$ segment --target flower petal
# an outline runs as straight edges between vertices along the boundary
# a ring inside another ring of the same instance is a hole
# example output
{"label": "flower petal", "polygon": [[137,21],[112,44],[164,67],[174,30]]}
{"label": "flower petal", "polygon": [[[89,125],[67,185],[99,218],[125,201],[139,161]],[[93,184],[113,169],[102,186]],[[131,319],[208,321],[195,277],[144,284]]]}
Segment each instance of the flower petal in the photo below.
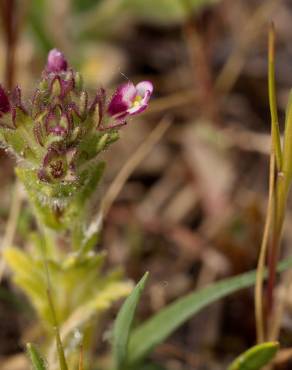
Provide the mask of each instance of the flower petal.
{"label": "flower petal", "polygon": [[138,106],[134,106],[126,111],[130,115],[135,115],[140,113],[144,111],[148,106],[148,104],[142,104]]}
{"label": "flower petal", "polygon": [[149,81],[142,81],[136,85],[137,95],[141,96],[142,98],[146,95],[147,91],[149,95],[148,101],[153,91],[153,84]]}
{"label": "flower petal", "polygon": [[111,100],[109,104],[108,109],[109,114],[113,116],[115,115],[119,115],[125,113],[132,105],[134,99],[136,95],[136,89],[133,83],[129,82],[127,83],[122,85],[118,87]]}

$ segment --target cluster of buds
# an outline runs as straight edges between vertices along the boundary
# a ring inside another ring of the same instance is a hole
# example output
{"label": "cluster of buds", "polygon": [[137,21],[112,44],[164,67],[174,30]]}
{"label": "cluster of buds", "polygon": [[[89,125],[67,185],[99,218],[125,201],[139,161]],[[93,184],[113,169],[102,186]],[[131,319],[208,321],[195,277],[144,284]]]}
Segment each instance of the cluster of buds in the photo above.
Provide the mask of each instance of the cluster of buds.
{"label": "cluster of buds", "polygon": [[118,138],[118,129],[125,124],[129,116],[139,113],[146,109],[154,86],[148,81],[141,82],[136,85],[128,82],[117,88],[116,92],[108,100],[104,89],[99,89],[94,97],[90,98],[87,92],[83,89],[81,76],[70,67],[64,56],[60,51],[53,49],[48,56],[48,60],[38,87],[35,91],[30,104],[25,105],[22,100],[20,87],[16,87],[9,95],[0,85],[0,139],[17,157],[21,163],[20,167],[25,169],[42,184],[46,186],[46,192],[53,191],[50,196],[59,197],[53,189],[61,190],[56,185],[74,185],[74,189],[78,188],[83,174],[90,163],[95,160],[98,154]]}

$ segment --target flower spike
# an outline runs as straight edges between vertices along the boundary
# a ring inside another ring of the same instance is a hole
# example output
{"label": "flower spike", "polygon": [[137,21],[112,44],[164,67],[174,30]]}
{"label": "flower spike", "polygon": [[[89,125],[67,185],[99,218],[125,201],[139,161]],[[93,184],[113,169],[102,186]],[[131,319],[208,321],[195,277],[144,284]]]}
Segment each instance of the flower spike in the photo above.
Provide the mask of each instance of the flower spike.
{"label": "flower spike", "polygon": [[[118,130],[126,123],[126,117],[145,111],[154,88],[150,81],[143,81],[135,85],[131,82],[119,86],[108,103],[106,91],[102,88],[98,89],[95,96],[90,97],[87,91],[83,88],[82,77],[79,73],[68,67],[68,63],[63,54],[55,48],[49,52],[46,66],[42,74],[42,78],[29,103],[23,104],[21,90],[18,86],[8,95],[0,84],[0,135],[7,146],[18,158],[21,167],[30,172],[30,177],[36,176],[44,186],[43,194],[39,195],[40,202],[52,197],[56,200],[63,196],[63,190],[68,188],[67,195],[72,194],[85,184],[85,179],[91,176],[88,171],[90,163],[97,158],[100,152],[119,138]],[[44,188],[51,185],[50,191]]]}

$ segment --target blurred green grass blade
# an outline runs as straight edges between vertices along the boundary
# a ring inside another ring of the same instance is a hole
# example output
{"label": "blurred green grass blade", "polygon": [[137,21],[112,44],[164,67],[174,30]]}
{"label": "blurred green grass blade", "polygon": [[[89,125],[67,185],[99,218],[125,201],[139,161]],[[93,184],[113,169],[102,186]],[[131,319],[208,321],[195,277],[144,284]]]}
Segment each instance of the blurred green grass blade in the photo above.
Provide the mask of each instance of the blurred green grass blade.
{"label": "blurred green grass blade", "polygon": [[272,23],[269,30],[269,35],[268,46],[269,50],[268,57],[268,80],[269,102],[271,118],[272,141],[275,152],[276,164],[278,171],[281,171],[283,162],[282,155],[281,143],[279,125],[278,115],[277,108],[276,87],[275,80],[275,29]]}
{"label": "blurred green grass blade", "polygon": [[136,18],[153,22],[162,23],[175,22],[182,21],[185,16],[185,11],[183,6],[180,0],[123,0],[122,5],[127,10]]}
{"label": "blurred green grass blade", "polygon": [[[252,271],[240,275],[222,280],[195,292],[189,294],[175,301],[163,309],[158,313],[136,328],[132,333],[130,337],[128,353],[128,363],[132,365],[140,361],[158,345],[162,342],[180,326],[197,313],[212,303],[232,293],[251,286],[255,283],[256,275],[256,271]],[[292,256],[278,265],[278,273],[292,266]]]}
{"label": "blurred green grass blade", "polygon": [[72,0],[72,5],[74,10],[77,12],[87,11],[90,10],[97,5],[103,1],[104,0]]}
{"label": "blurred green grass blade", "polygon": [[279,342],[267,342],[252,347],[235,359],[232,363],[228,368],[228,370],[259,370],[270,362],[275,356],[279,348]]}
{"label": "blurred green grass blade", "polygon": [[113,350],[113,355],[115,370],[123,369],[126,363],[128,350],[128,343],[131,329],[136,309],[145,286],[146,281],[148,277],[148,273],[145,273],[141,280],[140,280],[122,306],[118,314],[114,327]]}
{"label": "blurred green grass blade", "polygon": [[29,355],[33,368],[33,370],[47,370],[47,367],[44,360],[34,345],[30,343],[28,343],[27,346],[27,351]]}

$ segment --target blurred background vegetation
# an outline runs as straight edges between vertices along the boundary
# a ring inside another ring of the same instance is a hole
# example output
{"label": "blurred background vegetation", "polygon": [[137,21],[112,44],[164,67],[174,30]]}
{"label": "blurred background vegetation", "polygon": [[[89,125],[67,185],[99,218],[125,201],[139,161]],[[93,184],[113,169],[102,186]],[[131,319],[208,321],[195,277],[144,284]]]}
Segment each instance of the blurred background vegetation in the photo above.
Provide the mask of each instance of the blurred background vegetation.
{"label": "blurred background vegetation", "polygon": [[[93,91],[101,85],[112,91],[115,85],[126,80],[152,80],[156,89],[149,109],[142,116],[131,120],[121,133],[122,139],[103,155],[108,162],[105,178],[97,194],[92,210],[93,216],[98,211],[101,197],[113,182],[122,190],[111,197],[101,239],[96,248],[107,252],[107,267],[122,267],[127,277],[137,281],[147,269],[150,273],[150,279],[138,315],[140,321],[181,295],[221,278],[255,268],[263,225],[266,200],[270,125],[267,94],[267,30],[269,22],[273,19],[277,30],[276,68],[280,114],[281,118],[292,83],[292,5],[288,0],[12,0],[14,4],[13,57],[15,64],[13,80],[22,86],[25,98],[30,96],[43,68],[48,51],[54,47],[61,49],[72,65],[82,73],[87,87]],[[191,320],[155,351],[153,358],[170,370],[195,369],[224,369],[233,357],[255,342],[252,289],[232,296],[213,305]],[[23,351],[24,343],[30,340],[34,327],[34,315],[29,304],[11,283],[10,271],[6,268],[0,289],[0,366],[2,370],[27,370],[28,366]],[[14,188],[13,160],[3,149],[0,153],[0,232],[4,235]],[[25,248],[24,236],[36,226],[24,195],[23,205],[14,239],[15,243]],[[7,15],[5,1],[1,0],[0,81],[7,81],[5,56],[10,41],[7,37]],[[118,303],[107,315],[96,337],[96,354],[105,361],[108,354],[108,330],[118,308]],[[290,294],[278,297],[286,308],[281,319],[282,344],[288,346],[292,339],[291,321],[292,303]],[[170,126],[155,146],[148,134],[163,121],[169,122]],[[285,253],[289,253],[292,237],[290,223],[292,214],[288,211],[285,233]],[[283,277],[283,286],[291,288],[289,273]],[[122,180],[117,174],[126,165],[126,177]],[[149,141],[149,150],[141,153],[141,144]],[[136,165],[132,165],[133,158],[137,158]]]}

